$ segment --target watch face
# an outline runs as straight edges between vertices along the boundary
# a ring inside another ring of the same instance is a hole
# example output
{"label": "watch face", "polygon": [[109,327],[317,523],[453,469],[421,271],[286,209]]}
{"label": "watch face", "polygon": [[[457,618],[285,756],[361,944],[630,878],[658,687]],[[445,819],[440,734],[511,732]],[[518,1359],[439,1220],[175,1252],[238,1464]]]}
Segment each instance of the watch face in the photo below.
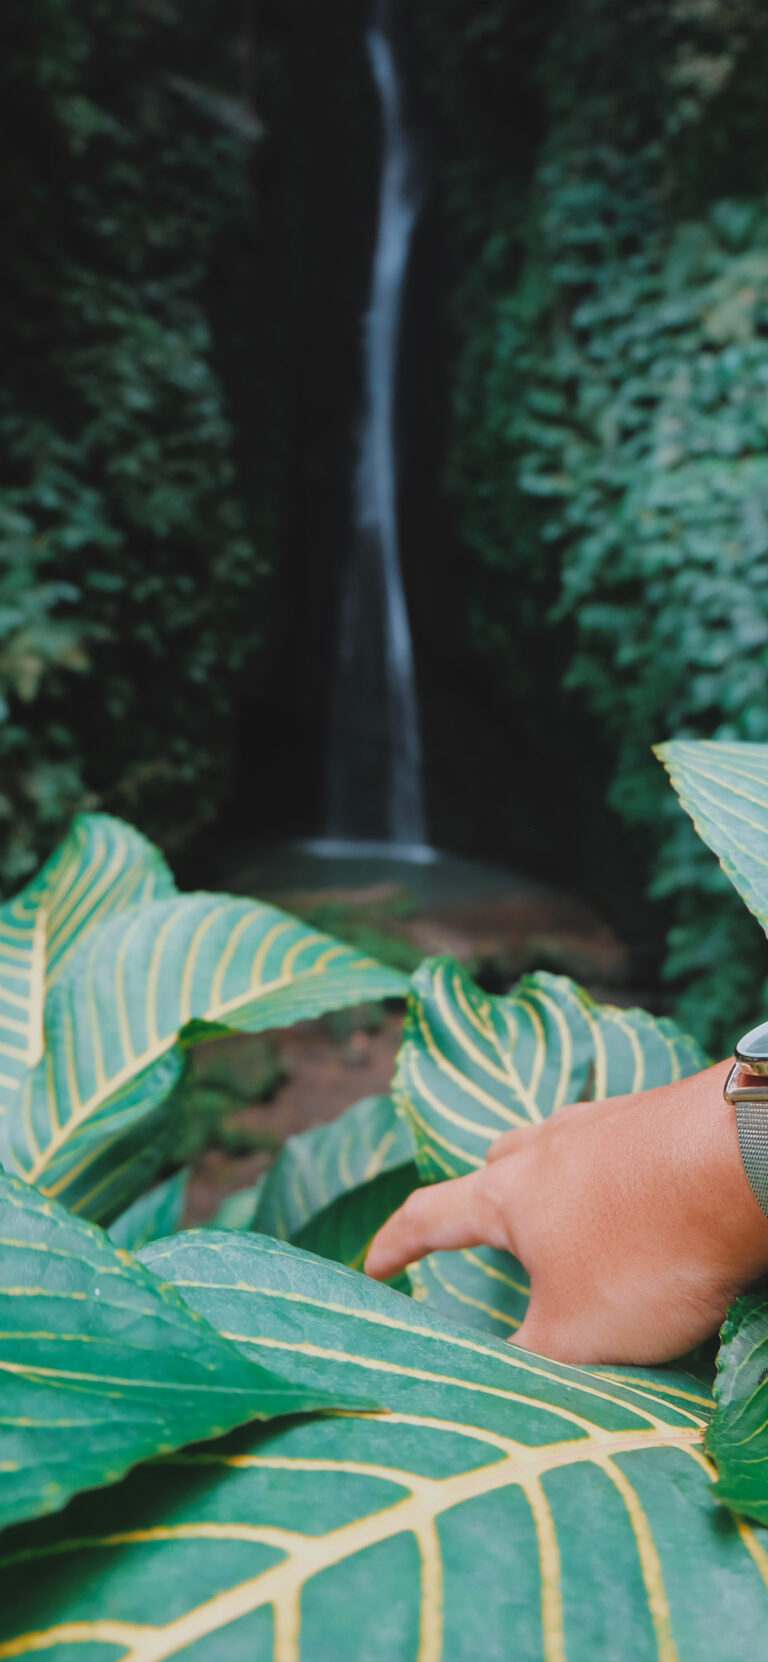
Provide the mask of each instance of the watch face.
{"label": "watch face", "polygon": [[768,1073],[768,1021],[756,1027],[743,1036],[739,1041],[735,1049],[735,1055],[738,1061],[748,1068],[761,1073]]}

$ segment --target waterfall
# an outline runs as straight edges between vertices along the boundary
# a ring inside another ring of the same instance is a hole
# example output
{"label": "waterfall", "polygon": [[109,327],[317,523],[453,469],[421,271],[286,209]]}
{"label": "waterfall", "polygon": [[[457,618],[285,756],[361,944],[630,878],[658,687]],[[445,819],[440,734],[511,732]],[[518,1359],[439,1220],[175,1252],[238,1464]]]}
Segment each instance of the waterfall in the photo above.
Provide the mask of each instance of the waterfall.
{"label": "waterfall", "polygon": [[329,834],[332,839],[374,839],[426,855],[426,826],[423,795],[421,739],[411,636],[400,563],[395,428],[397,366],[403,296],[412,238],[420,207],[416,146],[404,120],[399,72],[393,47],[390,0],[378,0],[365,44],[380,107],[381,157],[378,228],[373,261],[369,304],[364,325],[364,402],[354,494],[352,548],[342,593],[338,663],[329,766]]}

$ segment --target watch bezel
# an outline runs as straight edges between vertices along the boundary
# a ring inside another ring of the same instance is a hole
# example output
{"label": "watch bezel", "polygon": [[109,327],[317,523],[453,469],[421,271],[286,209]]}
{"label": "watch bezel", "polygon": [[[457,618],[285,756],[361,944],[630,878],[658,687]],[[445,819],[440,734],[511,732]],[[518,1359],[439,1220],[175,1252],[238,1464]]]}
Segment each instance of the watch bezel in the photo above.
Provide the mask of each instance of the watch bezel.
{"label": "watch bezel", "polygon": [[736,1045],[734,1051],[736,1062],[753,1074],[768,1074],[768,1022],[758,1025],[743,1035]]}

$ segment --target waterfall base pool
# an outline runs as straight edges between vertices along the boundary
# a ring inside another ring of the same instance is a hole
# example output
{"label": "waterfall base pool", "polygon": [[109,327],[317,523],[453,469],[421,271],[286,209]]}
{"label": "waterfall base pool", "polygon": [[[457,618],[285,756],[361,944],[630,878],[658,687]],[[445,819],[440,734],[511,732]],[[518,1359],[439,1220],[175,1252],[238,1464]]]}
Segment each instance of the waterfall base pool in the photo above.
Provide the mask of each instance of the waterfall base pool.
{"label": "waterfall base pool", "polygon": [[432,864],[441,859],[440,852],[428,844],[395,842],[386,840],[360,840],[326,837],[301,841],[295,845],[298,851],[306,853],[323,860],[380,860],[401,862],[405,864],[426,865]]}
{"label": "waterfall base pool", "polygon": [[244,855],[223,874],[227,889],[258,895],[263,898],[282,897],[297,892],[321,895],[323,891],[360,891],[387,884],[405,891],[420,906],[462,905],[520,893],[530,887],[528,879],[500,867],[456,856],[427,845],[317,838],[291,841],[254,850],[253,855]]}

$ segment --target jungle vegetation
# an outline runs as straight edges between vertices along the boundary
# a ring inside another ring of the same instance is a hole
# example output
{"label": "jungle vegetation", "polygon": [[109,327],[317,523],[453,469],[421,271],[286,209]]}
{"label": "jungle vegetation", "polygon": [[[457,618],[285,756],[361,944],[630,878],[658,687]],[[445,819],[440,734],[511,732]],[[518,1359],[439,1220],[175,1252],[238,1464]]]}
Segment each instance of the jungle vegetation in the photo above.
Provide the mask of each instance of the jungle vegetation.
{"label": "jungle vegetation", "polygon": [[[628,9],[590,0],[577,18],[560,0],[424,0],[407,43],[429,161],[431,201],[420,236],[431,329],[416,368],[408,577],[426,716],[434,840],[585,882],[666,978],[668,1004],[708,1046],[725,1045],[764,997],[768,967],[763,942],[672,811],[650,745],[663,736],[765,739],[766,595],[765,379],[768,372],[767,17],[755,0],[640,0]],[[365,101],[359,7],[341,0],[330,19],[313,0],[180,7],[176,0],[8,0],[1,78],[4,151],[0,509],[0,879],[9,894],[56,844],[76,810],[125,814],[183,862],[204,831],[255,811],[254,776],[274,757],[269,830],[302,829],[317,809],[323,710],[313,690],[324,669],[356,411],[358,326],[370,249],[376,137]],[[515,798],[514,762],[540,770],[545,805],[532,831]],[[464,713],[448,696],[456,653],[464,663]],[[567,794],[567,831],[554,807]]]}

